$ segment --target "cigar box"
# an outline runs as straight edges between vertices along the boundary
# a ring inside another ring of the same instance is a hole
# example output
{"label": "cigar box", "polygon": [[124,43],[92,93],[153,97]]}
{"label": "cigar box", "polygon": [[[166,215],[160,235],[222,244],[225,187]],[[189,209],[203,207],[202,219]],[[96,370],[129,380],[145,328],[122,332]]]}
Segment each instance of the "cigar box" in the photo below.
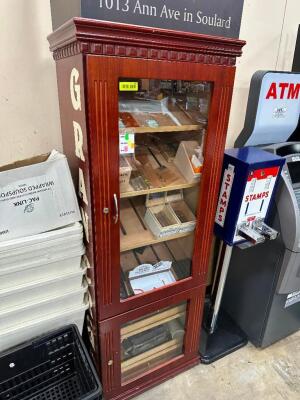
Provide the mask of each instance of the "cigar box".
{"label": "cigar box", "polygon": [[129,185],[132,169],[132,168],[127,158],[128,157],[120,157],[119,179],[120,183],[120,189],[121,193],[125,192],[129,190],[130,184]]}
{"label": "cigar box", "polygon": [[193,231],[196,223],[196,218],[183,199],[183,193],[180,189],[176,191],[151,194],[149,194],[146,200],[146,213],[144,219],[146,224],[156,238],[160,238]]}
{"label": "cigar box", "polygon": [[195,150],[199,145],[197,141],[182,141],[180,144],[174,160],[174,163],[187,182],[191,183],[196,182],[200,180],[201,173],[196,173],[193,168],[191,161],[193,155]]}

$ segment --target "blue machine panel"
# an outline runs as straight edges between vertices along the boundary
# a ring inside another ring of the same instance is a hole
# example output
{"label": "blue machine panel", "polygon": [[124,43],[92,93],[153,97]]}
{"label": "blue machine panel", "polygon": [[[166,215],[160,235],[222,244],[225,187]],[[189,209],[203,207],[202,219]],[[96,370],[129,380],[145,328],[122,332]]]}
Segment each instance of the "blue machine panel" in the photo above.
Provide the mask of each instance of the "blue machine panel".
{"label": "blue machine panel", "polygon": [[276,184],[285,160],[278,156],[254,147],[246,147],[239,149],[229,149],[225,151],[223,167],[223,175],[215,222],[215,234],[230,246],[245,241],[245,237],[239,233],[241,227],[247,227],[251,228],[254,222],[259,220],[264,221],[267,217]]}

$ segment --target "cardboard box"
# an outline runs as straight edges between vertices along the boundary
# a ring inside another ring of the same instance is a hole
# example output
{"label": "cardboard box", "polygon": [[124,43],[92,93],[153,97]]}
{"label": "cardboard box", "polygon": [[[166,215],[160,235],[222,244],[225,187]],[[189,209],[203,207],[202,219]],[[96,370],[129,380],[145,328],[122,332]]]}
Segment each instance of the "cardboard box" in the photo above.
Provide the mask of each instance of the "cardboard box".
{"label": "cardboard box", "polygon": [[135,295],[145,293],[152,290],[175,283],[176,279],[172,271],[172,261],[160,261],[154,265],[148,264],[143,264],[137,267],[133,270],[129,272],[129,279],[131,287]]}
{"label": "cardboard box", "polygon": [[81,220],[80,214],[75,191],[66,157],[53,150],[51,154],[43,155],[14,163],[0,168],[0,241],[4,241],[20,237],[41,233],[68,225]]}
{"label": "cardboard box", "polygon": [[166,192],[156,193],[147,195],[146,202],[146,213],[144,217],[144,220],[147,226],[151,231],[156,238],[160,238],[174,235],[179,233],[179,222],[166,200]]}
{"label": "cardboard box", "polygon": [[146,224],[156,238],[160,238],[175,235],[179,233],[183,233],[192,232],[195,228],[196,222],[196,218],[185,202],[184,202],[182,189],[177,191],[157,193],[148,195],[146,201],[147,210],[144,219]]}
{"label": "cardboard box", "polygon": [[192,166],[191,160],[195,149],[199,146],[198,142],[194,141],[182,141],[180,144],[174,160],[174,163],[187,182],[192,183],[199,181],[202,173],[195,173]]}
{"label": "cardboard box", "polygon": [[130,180],[132,169],[132,168],[129,162],[126,157],[120,157],[120,163],[119,176],[120,188],[120,192],[123,193],[129,190],[130,186]]}

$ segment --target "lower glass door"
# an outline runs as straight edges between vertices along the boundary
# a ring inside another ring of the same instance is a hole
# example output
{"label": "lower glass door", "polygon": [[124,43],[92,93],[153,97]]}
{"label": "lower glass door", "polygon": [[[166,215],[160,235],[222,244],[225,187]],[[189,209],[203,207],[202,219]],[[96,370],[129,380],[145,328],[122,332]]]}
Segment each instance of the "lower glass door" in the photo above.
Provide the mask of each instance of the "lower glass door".
{"label": "lower glass door", "polygon": [[184,353],[184,344],[187,308],[187,303],[183,302],[178,305],[166,308],[125,324],[121,328],[121,379],[123,384],[138,377]]}

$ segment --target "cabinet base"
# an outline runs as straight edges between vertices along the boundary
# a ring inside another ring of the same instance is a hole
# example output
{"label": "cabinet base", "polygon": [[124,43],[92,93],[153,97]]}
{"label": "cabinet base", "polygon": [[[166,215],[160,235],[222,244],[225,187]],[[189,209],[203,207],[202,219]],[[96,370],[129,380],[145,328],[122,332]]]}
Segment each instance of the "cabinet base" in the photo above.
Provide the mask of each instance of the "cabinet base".
{"label": "cabinet base", "polygon": [[242,331],[232,320],[226,313],[222,311],[219,316],[218,326],[213,334],[209,333],[207,329],[204,326],[201,331],[200,352],[200,359],[203,364],[210,364],[245,346],[248,342],[246,335]]}
{"label": "cabinet base", "polygon": [[128,389],[124,388],[121,393],[114,394],[108,393],[103,394],[105,400],[125,400],[130,399],[160,384],[169,379],[174,377],[179,374],[199,364],[199,357],[195,357],[191,359],[182,363],[178,366],[174,368],[172,366],[172,371],[168,370],[152,378],[149,377],[149,379],[145,378],[145,382],[137,384],[134,388]]}

